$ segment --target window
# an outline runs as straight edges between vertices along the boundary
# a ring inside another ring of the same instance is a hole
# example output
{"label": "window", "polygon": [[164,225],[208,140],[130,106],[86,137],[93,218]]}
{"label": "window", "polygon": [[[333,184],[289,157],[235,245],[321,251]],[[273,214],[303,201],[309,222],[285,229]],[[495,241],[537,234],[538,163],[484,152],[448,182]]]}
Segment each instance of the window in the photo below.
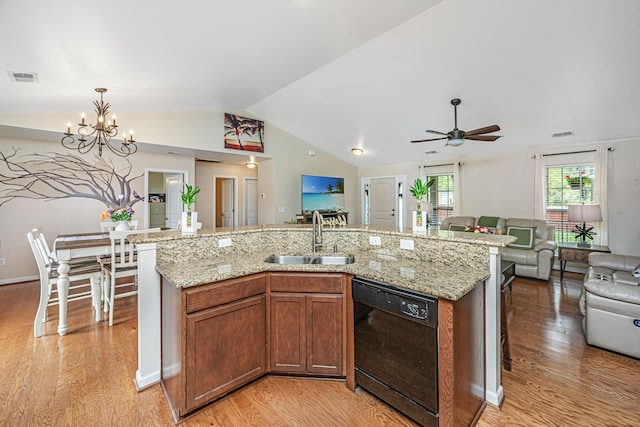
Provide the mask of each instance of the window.
{"label": "window", "polygon": [[453,174],[446,174],[442,175],[432,175],[426,177],[427,182],[432,179],[434,180],[434,184],[429,188],[429,193],[426,200],[433,204],[433,212],[429,217],[429,222],[430,228],[438,228],[440,222],[445,218],[453,215],[454,199],[454,178]]}
{"label": "window", "polygon": [[[571,165],[546,167],[546,220],[556,225],[556,242],[576,242],[573,231],[577,223],[567,221],[568,205],[595,204],[594,190],[596,177],[594,163],[584,163]],[[587,224],[588,227],[595,224]]]}

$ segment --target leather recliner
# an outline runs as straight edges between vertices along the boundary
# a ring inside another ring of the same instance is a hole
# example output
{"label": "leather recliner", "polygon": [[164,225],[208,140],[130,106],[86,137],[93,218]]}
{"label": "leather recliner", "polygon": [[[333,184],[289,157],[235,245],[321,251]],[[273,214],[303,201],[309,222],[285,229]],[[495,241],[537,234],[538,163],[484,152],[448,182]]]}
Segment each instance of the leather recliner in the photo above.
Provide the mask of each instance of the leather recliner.
{"label": "leather recliner", "polygon": [[587,343],[594,346],[600,347],[640,359],[640,278],[633,276],[632,272],[640,263],[640,257],[605,253],[590,253],[588,258],[589,264],[584,280],[579,303],[581,312],[583,316],[583,328]]}

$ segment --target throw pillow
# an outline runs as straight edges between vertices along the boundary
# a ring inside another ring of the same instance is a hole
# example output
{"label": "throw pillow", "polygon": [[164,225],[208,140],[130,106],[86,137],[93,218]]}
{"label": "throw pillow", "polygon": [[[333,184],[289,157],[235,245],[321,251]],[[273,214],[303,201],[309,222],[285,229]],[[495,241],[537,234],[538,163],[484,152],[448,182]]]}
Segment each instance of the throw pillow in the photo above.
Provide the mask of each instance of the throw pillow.
{"label": "throw pillow", "polygon": [[497,222],[498,224],[499,217],[481,216],[478,220],[477,225],[495,229],[497,226]]}
{"label": "throw pillow", "polygon": [[517,237],[517,241],[509,245],[509,247],[523,249],[531,249],[534,247],[535,243],[536,226],[530,227],[513,226],[509,226],[507,229],[507,235],[509,235]]}
{"label": "throw pillow", "polygon": [[449,226],[449,230],[452,231],[465,231],[466,226],[462,225],[450,224]]}

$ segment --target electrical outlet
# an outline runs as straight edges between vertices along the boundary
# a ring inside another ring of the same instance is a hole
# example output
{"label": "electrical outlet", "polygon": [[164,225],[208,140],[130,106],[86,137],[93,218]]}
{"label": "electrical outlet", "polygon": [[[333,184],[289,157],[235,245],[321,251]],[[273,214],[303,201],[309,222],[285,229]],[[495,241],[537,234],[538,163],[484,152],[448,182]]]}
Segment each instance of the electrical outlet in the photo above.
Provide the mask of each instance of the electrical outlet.
{"label": "electrical outlet", "polygon": [[400,241],[400,247],[401,249],[414,250],[414,240],[402,239]]}
{"label": "electrical outlet", "polygon": [[224,247],[228,247],[232,245],[232,241],[231,238],[227,238],[223,239],[220,239],[219,242],[219,246],[220,248]]}
{"label": "electrical outlet", "polygon": [[379,236],[369,236],[369,241],[370,245],[381,245],[381,240]]}
{"label": "electrical outlet", "polygon": [[218,268],[219,273],[230,273],[232,270],[231,266],[229,265],[220,265]]}
{"label": "electrical outlet", "polygon": [[6,258],[2,257],[4,258],[0,258],[0,266],[5,266],[6,264]]}
{"label": "electrical outlet", "polygon": [[284,213],[285,211],[285,207],[279,207],[278,210],[279,213]]}

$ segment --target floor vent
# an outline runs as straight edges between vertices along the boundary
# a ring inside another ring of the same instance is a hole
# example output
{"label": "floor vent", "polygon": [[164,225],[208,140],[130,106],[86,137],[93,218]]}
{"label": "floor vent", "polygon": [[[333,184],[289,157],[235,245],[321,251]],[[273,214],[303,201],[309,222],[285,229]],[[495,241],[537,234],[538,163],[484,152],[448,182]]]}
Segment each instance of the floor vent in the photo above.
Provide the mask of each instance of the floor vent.
{"label": "floor vent", "polygon": [[7,71],[11,81],[14,82],[37,83],[39,82],[37,73],[33,72],[19,72]]}

